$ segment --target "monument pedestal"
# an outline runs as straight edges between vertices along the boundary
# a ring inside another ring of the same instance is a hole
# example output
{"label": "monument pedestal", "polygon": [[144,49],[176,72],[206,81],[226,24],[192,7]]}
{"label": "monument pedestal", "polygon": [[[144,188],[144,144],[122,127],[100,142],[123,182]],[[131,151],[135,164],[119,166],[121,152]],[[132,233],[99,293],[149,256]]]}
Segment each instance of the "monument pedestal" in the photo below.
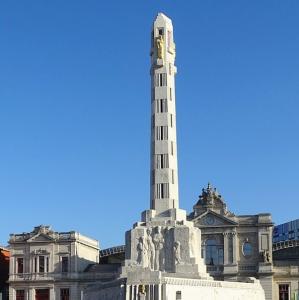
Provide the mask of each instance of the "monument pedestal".
{"label": "monument pedestal", "polygon": [[[201,234],[199,229],[194,227],[193,223],[186,220],[186,212],[182,210],[172,209],[162,216],[156,216],[155,211],[151,210],[144,212],[145,222],[136,223],[133,229],[126,233],[126,255],[125,266],[122,273],[126,274],[127,270],[138,269],[142,268],[149,271],[159,271],[169,273],[181,274],[184,277],[207,279],[210,277],[206,271],[206,267],[202,258],[200,249],[201,241]],[[176,219],[179,215],[180,219]]]}

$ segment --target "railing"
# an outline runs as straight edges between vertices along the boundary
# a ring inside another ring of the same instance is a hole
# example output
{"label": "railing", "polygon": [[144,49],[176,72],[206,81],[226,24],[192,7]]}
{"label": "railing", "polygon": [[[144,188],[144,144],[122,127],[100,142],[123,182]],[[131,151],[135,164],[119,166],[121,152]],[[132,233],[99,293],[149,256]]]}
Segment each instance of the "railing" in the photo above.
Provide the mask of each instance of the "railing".
{"label": "railing", "polygon": [[283,241],[275,243],[273,243],[273,252],[276,251],[283,249],[294,247],[299,247],[299,240],[290,240],[286,241]]}
{"label": "railing", "polygon": [[124,253],[125,251],[125,245],[120,245],[122,246],[118,246],[105,249],[101,250],[99,253],[100,258],[101,258],[111,255],[120,253]]}
{"label": "railing", "polygon": [[247,271],[256,272],[257,270],[257,266],[255,265],[239,265],[239,271]]}
{"label": "railing", "polygon": [[207,265],[207,271],[210,272],[223,272],[224,268],[224,266],[222,265],[218,265],[210,266],[212,265]]}

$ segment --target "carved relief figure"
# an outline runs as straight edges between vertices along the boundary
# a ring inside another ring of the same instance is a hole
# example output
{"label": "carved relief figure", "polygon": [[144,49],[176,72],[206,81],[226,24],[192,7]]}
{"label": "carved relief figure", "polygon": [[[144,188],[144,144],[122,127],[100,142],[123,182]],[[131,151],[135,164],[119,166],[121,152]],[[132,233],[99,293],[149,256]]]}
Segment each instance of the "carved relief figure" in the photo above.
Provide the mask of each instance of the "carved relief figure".
{"label": "carved relief figure", "polygon": [[163,253],[164,243],[164,238],[162,233],[161,232],[161,228],[159,225],[157,228],[157,232],[154,234],[153,241],[155,248],[155,258],[154,263],[155,261],[154,268],[156,270],[157,270],[161,269],[164,264],[164,257]]}
{"label": "carved relief figure", "polygon": [[190,236],[190,251],[191,257],[195,256],[195,251],[194,246],[196,243],[194,231],[192,229]]}
{"label": "carved relief figure", "polygon": [[174,244],[174,249],[173,247],[174,255],[174,264],[176,265],[180,264],[181,260],[181,256],[180,243],[181,242],[177,241]]}
{"label": "carved relief figure", "polygon": [[146,240],[148,255],[148,265],[151,270],[154,270],[155,256],[155,247],[152,238],[152,232],[151,228],[148,228],[147,231]]}
{"label": "carved relief figure", "polygon": [[162,35],[160,35],[160,36],[156,38],[156,40],[157,54],[159,59],[163,59],[164,47],[164,40]]}
{"label": "carved relief figure", "polygon": [[145,267],[149,266],[148,265],[147,248],[147,246],[145,242],[143,237],[140,237],[137,246],[137,253],[138,251],[137,259],[137,263],[142,266]]}
{"label": "carved relief figure", "polygon": [[271,261],[271,256],[269,251],[265,250],[264,249],[263,254],[264,262],[266,263],[270,263]]}

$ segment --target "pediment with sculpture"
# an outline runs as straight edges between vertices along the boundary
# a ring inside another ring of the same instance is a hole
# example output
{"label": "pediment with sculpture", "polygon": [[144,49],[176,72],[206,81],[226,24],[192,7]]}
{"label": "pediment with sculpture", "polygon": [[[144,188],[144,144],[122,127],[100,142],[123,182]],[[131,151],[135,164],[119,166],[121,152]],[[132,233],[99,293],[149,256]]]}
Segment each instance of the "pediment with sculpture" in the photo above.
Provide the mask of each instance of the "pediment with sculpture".
{"label": "pediment with sculpture", "polygon": [[193,219],[192,220],[196,226],[202,226],[207,227],[212,226],[210,227],[217,226],[237,226],[238,224],[235,218],[230,218],[219,214],[213,211],[208,210],[208,211],[205,212],[198,216]]}

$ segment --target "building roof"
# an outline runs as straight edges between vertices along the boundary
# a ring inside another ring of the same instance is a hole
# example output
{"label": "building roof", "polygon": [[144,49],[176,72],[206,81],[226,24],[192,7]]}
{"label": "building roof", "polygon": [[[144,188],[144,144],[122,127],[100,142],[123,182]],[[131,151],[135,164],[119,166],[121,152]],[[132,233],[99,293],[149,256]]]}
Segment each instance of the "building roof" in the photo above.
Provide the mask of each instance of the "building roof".
{"label": "building roof", "polygon": [[25,232],[20,234],[10,234],[9,244],[21,243],[40,242],[67,242],[78,241],[83,244],[99,249],[99,242],[96,240],[83,235],[79,233],[74,231],[64,232],[56,232],[52,230],[50,226],[46,225],[41,225],[34,227],[33,231],[29,232]]}

